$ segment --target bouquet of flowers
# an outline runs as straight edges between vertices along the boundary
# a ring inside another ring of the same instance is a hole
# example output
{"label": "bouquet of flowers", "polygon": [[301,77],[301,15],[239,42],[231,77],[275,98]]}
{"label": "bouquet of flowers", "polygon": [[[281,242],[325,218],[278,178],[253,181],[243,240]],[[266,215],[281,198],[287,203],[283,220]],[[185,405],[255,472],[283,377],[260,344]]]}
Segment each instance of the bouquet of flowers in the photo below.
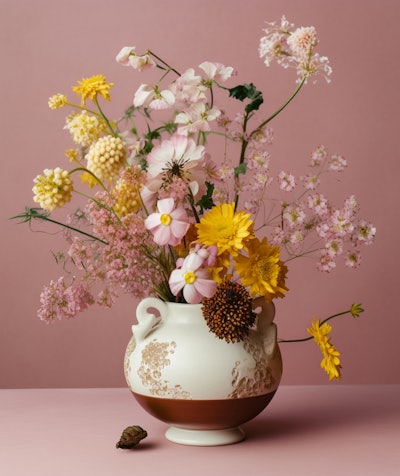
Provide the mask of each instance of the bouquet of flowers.
{"label": "bouquet of flowers", "polygon": [[[76,104],[63,94],[55,94],[49,98],[49,109],[69,108],[65,126],[76,146],[65,152],[73,166],[48,169],[34,179],[34,200],[41,208],[29,208],[17,217],[27,221],[38,220],[60,223],[50,213],[70,203],[75,194],[87,197],[86,206],[77,208],[61,225],[69,248],[67,253],[57,255],[57,260],[72,263],[76,271],[45,286],[40,298],[39,317],[46,322],[73,317],[94,303],[110,308],[121,291],[137,298],[153,294],[165,301],[202,304],[204,317],[212,332],[229,342],[241,341],[255,321],[252,300],[261,296],[268,302],[285,296],[289,260],[299,257],[315,255],[318,270],[330,273],[340,258],[353,269],[360,263],[360,246],[370,244],[375,234],[375,226],[358,217],[359,206],[353,195],[337,207],[320,191],[323,175],[341,173],[348,163],[341,155],[329,153],[323,145],[312,152],[308,170],[303,176],[295,177],[284,169],[274,177],[270,170],[270,146],[273,140],[272,120],[290,103],[304,86],[322,76],[329,83],[332,71],[327,57],[316,52],[318,38],[314,27],[297,28],[283,17],[279,23],[267,23],[258,53],[268,67],[274,60],[283,67],[296,70],[296,89],[279,109],[269,114],[262,113],[263,95],[252,83],[232,85],[236,73],[233,67],[206,61],[181,73],[152,51],[137,53],[135,47],[123,47],[116,57],[118,62],[144,75],[149,68],[160,69],[161,77],[156,84],[143,83],[132,93],[133,103],[117,121],[108,117],[101,102],[110,99],[111,83],[101,74],[82,79],[73,89],[80,99]],[[340,377],[339,353],[330,342],[328,319],[348,313],[356,317],[363,311],[359,304],[353,304],[351,308],[321,321],[313,321],[306,340],[314,338],[323,353],[322,365],[331,379]],[[229,116],[221,103],[228,99],[238,107],[236,114]],[[222,153],[214,158],[210,142],[220,140]]]}

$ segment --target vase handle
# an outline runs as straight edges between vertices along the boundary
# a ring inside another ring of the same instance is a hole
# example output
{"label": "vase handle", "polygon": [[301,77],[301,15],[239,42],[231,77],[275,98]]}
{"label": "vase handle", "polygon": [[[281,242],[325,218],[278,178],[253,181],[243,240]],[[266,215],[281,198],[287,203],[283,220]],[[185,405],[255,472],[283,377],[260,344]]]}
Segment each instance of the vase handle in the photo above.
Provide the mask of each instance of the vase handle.
{"label": "vase handle", "polygon": [[[132,332],[137,342],[141,342],[159,325],[162,320],[162,318],[166,316],[167,310],[166,304],[158,298],[153,297],[149,297],[142,300],[137,306],[136,313],[138,324],[132,326]],[[160,314],[157,317],[153,312],[149,312],[149,309],[155,309]]]}
{"label": "vase handle", "polygon": [[277,330],[276,326],[273,322],[275,315],[275,306],[273,302],[266,302],[264,297],[258,297],[253,302],[253,309],[262,308],[258,313],[257,324],[257,332],[262,335],[263,340],[263,344],[264,350],[267,356],[272,355],[275,351],[277,344]]}

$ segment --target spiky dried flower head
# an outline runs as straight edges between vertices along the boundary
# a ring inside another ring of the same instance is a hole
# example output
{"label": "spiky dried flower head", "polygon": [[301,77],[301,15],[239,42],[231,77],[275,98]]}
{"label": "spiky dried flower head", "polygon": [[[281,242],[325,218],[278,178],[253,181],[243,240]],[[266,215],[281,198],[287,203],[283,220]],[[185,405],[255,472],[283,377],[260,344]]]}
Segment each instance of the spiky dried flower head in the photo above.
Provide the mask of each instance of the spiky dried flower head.
{"label": "spiky dried flower head", "polygon": [[86,157],[87,161],[87,169],[102,181],[107,181],[112,182],[117,176],[119,171],[125,163],[126,151],[125,144],[121,138],[109,135],[109,136],[102,137],[92,144]]}
{"label": "spiky dried flower head", "polygon": [[247,290],[240,283],[229,281],[219,284],[215,293],[212,298],[203,298],[202,303],[202,307],[203,315],[210,330],[220,338],[230,342],[238,342],[244,339],[248,333],[249,329],[254,323],[256,315],[253,311],[252,304],[252,299]]}
{"label": "spiky dried flower head", "polygon": [[32,190],[34,194],[33,200],[41,206],[45,211],[51,211],[57,208],[60,208],[72,200],[73,182],[68,171],[67,171],[58,167],[54,169],[45,169],[42,175],[36,176],[34,180],[34,186]]}

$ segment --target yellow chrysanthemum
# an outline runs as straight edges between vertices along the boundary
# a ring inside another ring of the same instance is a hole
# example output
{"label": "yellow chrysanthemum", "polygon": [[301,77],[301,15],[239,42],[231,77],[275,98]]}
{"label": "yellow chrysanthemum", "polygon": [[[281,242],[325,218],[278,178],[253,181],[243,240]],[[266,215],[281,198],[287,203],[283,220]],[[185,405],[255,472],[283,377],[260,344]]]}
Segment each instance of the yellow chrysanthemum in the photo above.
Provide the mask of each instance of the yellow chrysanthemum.
{"label": "yellow chrysanthemum", "polygon": [[257,237],[248,244],[248,256],[238,255],[235,259],[235,269],[239,276],[243,285],[250,288],[250,293],[252,296],[259,295],[264,296],[268,302],[277,297],[283,297],[285,293],[288,289],[285,285],[285,279],[287,271],[287,267],[280,259],[280,248],[277,246],[270,246],[265,237],[261,242]]}
{"label": "yellow chrysanthemum", "polygon": [[100,138],[91,146],[87,155],[86,154],[87,164],[87,169],[102,181],[106,181],[113,182],[119,171],[125,163],[126,150],[124,143],[120,137],[106,136]]}
{"label": "yellow chrysanthemum", "polygon": [[198,241],[202,244],[208,246],[217,246],[218,250],[218,256],[226,252],[233,256],[237,255],[238,251],[242,250],[245,244],[252,238],[253,226],[253,222],[250,218],[250,214],[243,211],[235,212],[235,208],[234,204],[224,204],[213,207],[208,213],[201,218],[200,222],[196,225],[198,232]]}
{"label": "yellow chrysanthemum", "polygon": [[71,201],[73,188],[73,182],[68,171],[62,169],[57,167],[56,169],[44,169],[44,175],[38,175],[34,180],[35,185],[32,190],[34,193],[34,201],[40,205],[45,211],[51,211],[62,206]]}
{"label": "yellow chrysanthemum", "polygon": [[94,142],[98,140],[102,135],[106,133],[108,129],[106,123],[103,119],[85,112],[74,113],[67,116],[65,128],[71,133],[72,138],[75,143],[84,147],[88,147]]}
{"label": "yellow chrysanthemum", "polygon": [[62,107],[67,104],[68,101],[66,96],[62,94],[55,94],[49,98],[48,103],[49,108],[54,110]]}
{"label": "yellow chrysanthemum", "polygon": [[94,100],[99,94],[105,98],[105,99],[110,100],[110,93],[109,95],[110,88],[115,84],[111,83],[107,83],[106,79],[103,75],[99,74],[100,75],[95,75],[89,78],[84,78],[80,81],[78,81],[78,86],[72,87],[72,90],[77,93],[81,97],[83,106],[87,98]]}
{"label": "yellow chrysanthemum", "polygon": [[312,320],[311,327],[307,329],[307,330],[319,347],[323,356],[320,366],[329,375],[329,380],[340,379],[341,375],[340,371],[341,367],[339,358],[340,354],[330,342],[328,335],[331,332],[332,328],[329,324],[325,323],[321,325],[319,320],[316,321]]}

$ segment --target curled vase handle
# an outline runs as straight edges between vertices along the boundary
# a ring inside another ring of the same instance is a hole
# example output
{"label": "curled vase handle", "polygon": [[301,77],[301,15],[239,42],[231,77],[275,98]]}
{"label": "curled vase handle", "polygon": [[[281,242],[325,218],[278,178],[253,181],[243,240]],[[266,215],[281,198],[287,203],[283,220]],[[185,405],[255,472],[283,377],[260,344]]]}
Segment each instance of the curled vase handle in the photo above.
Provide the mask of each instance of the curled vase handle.
{"label": "curled vase handle", "polygon": [[[149,297],[142,300],[137,306],[136,313],[138,324],[132,326],[132,332],[137,342],[143,341],[161,322],[163,317],[165,317],[167,312],[167,307],[165,303],[157,298]],[[159,316],[149,311],[151,308],[159,312]]]}
{"label": "curled vase handle", "polygon": [[257,328],[258,333],[261,334],[264,350],[267,356],[271,356],[275,352],[277,345],[277,330],[276,326],[273,322],[275,315],[275,305],[271,302],[266,302],[264,297],[258,297],[253,302],[253,309],[258,309]]}

